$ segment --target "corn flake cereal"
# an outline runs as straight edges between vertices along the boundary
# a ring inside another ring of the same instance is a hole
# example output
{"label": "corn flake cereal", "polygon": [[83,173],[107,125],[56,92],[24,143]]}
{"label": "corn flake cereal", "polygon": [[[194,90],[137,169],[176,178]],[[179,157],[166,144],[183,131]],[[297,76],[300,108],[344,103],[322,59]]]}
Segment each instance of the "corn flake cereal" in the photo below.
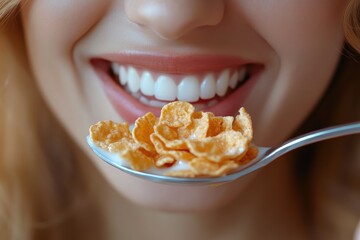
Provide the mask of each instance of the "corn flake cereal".
{"label": "corn flake cereal", "polygon": [[153,166],[153,159],[147,155],[143,153],[143,152],[136,149],[128,149],[126,150],[118,153],[124,159],[126,159],[134,170],[143,171],[148,169]]}
{"label": "corn flake cereal", "polygon": [[157,167],[163,167],[172,166],[176,161],[176,159],[170,156],[163,155],[161,156],[157,159],[156,158],[155,165]]}
{"label": "corn flake cereal", "polygon": [[189,148],[190,152],[199,157],[205,157],[214,162],[219,162],[226,159],[233,159],[238,157],[242,155],[248,147],[250,143],[248,139],[234,130],[223,132],[213,137],[209,137],[204,139],[191,139],[187,140],[187,144]]}
{"label": "corn flake cereal", "polygon": [[142,117],[138,118],[135,122],[135,124],[134,128],[132,132],[132,136],[133,138],[140,146],[149,151],[152,152],[155,150],[154,146],[150,139],[150,135],[154,132],[154,127],[157,121],[156,116],[152,113],[148,113]]}
{"label": "corn flake cereal", "polygon": [[124,138],[130,138],[131,134],[128,123],[116,123],[112,121],[102,121],[90,127],[90,136],[93,142],[103,148],[107,148],[109,144],[116,142]]}
{"label": "corn flake cereal", "polygon": [[171,127],[180,127],[189,125],[191,122],[191,117],[196,109],[190,104],[184,104],[184,102],[182,102],[176,101],[178,102],[173,102],[168,104],[163,107],[161,111],[160,122],[166,124]]}
{"label": "corn flake cereal", "polygon": [[[127,123],[115,123],[111,121],[102,121],[90,127],[90,137],[94,144],[106,150],[117,154],[128,162],[134,170],[145,171],[151,168],[168,169],[163,175],[175,177],[216,177],[224,175],[253,160],[258,155],[258,149],[250,145],[253,135],[252,125],[250,116],[243,107],[236,117],[228,116],[224,117],[216,116],[212,113],[208,112],[195,111],[194,106],[189,103],[177,101],[168,104],[163,107],[159,119],[152,113],[148,113],[136,120],[132,133]],[[180,164],[188,168],[176,168]]]}
{"label": "corn flake cereal", "polygon": [[182,159],[180,160],[190,161],[196,157],[188,151],[186,150],[182,150],[167,148],[165,145],[157,135],[153,134],[151,135],[151,139],[154,144],[156,150],[160,155],[164,155],[171,156],[176,159]]}

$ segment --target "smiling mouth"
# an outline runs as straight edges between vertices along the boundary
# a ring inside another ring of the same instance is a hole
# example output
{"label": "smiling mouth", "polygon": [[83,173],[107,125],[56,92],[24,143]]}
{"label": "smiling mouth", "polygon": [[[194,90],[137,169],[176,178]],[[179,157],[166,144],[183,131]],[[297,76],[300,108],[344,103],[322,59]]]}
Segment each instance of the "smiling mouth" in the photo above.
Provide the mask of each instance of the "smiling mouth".
{"label": "smiling mouth", "polygon": [[131,122],[148,112],[152,112],[156,115],[160,114],[161,107],[170,102],[179,100],[192,103],[198,111],[203,110],[210,111],[219,116],[235,115],[255,84],[257,77],[264,69],[264,65],[243,60],[234,57],[222,56],[156,56],[149,54],[136,54],[109,54],[91,59],[90,61],[95,71],[103,83],[105,92],[115,109],[125,121]]}
{"label": "smiling mouth", "polygon": [[144,104],[151,107],[162,107],[169,102],[179,100],[194,103],[198,110],[217,104],[221,99],[225,97],[243,84],[249,78],[249,65],[244,65],[239,67],[225,68],[221,70],[187,74],[179,74],[159,72],[131,65],[125,65],[112,62],[111,67],[110,74],[114,81],[122,87],[127,92]]}

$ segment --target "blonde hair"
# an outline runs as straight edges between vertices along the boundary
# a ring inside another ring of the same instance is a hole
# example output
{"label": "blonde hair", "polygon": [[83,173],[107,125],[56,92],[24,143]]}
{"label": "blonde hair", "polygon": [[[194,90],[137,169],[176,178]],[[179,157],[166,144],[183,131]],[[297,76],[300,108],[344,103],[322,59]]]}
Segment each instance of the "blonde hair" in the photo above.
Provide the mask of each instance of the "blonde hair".
{"label": "blonde hair", "polygon": [[343,24],[344,34],[346,38],[348,43],[358,52],[360,52],[360,40],[359,42],[360,36],[360,1],[352,0],[348,5],[345,11],[344,16],[344,20]]}
{"label": "blonde hair", "polygon": [[[77,149],[47,108],[32,80],[32,76],[26,57],[23,57],[26,52],[21,31],[21,25],[16,13],[20,0],[0,0],[0,157],[0,239],[103,239],[101,220],[96,209],[96,203],[88,200],[93,198],[87,173],[82,172],[83,167],[81,159],[86,157]],[[348,140],[337,140],[332,156],[316,162],[311,173],[316,173],[306,177],[312,184],[301,184],[307,188],[309,198],[305,199],[312,207],[311,221],[318,227],[313,228],[314,235],[328,239],[348,239],[355,227],[359,211],[351,202],[355,197],[340,199],[333,194],[333,185],[343,194],[355,195],[359,193],[360,186],[356,179],[360,171],[351,167],[356,166],[354,155],[359,153],[350,153],[353,157],[348,159],[348,164],[340,167],[341,154],[348,149],[360,149],[358,141],[350,144]],[[344,16],[344,33],[347,40],[356,50],[360,51],[359,0],[350,1]],[[340,68],[341,79],[346,78],[346,81],[336,82],[344,85],[332,87],[334,94],[338,94],[340,87],[355,92],[351,84],[355,82],[352,75],[356,70],[359,77],[358,65],[352,63]],[[351,115],[355,109],[359,109],[359,103],[347,109],[346,113],[338,111],[358,96],[348,96],[337,103],[342,105],[331,107],[333,116]],[[330,143],[318,144],[311,152],[313,156],[328,156]],[[310,127],[315,128],[323,125],[319,123]],[[86,235],[90,229],[92,235]],[[344,118],[343,121],[347,121],[351,118]],[[344,176],[338,174],[349,174]]]}
{"label": "blonde hair", "polygon": [[11,15],[18,5],[19,5],[20,1],[21,0],[3,0],[1,1],[0,2],[0,21],[5,21],[7,17],[11,16]]}
{"label": "blonde hair", "polygon": [[78,150],[57,121],[49,111],[41,97],[34,83],[27,59],[23,56],[26,51],[23,40],[20,20],[16,9],[20,1],[0,1],[0,99],[0,221],[0,239],[103,239],[101,232],[101,218],[98,212],[92,191],[87,176],[83,171],[93,171],[87,166],[82,166],[82,162],[75,159],[85,159],[82,152]]}
{"label": "blonde hair", "polygon": [[[360,156],[360,140],[358,134],[341,138],[326,141],[309,146],[298,152],[297,161],[295,167],[295,171],[298,175],[299,186],[302,191],[302,196],[308,211],[307,213],[309,228],[313,235],[314,239],[352,239],[355,230],[360,218],[360,180],[359,182],[360,168],[359,162]],[[344,56],[340,64],[334,79],[326,94],[320,102],[317,108],[311,113],[311,117],[305,122],[301,129],[301,133],[335,125],[357,121],[360,119],[360,100],[358,96],[360,89],[360,72],[359,63],[357,63],[353,56]],[[348,52],[351,50],[346,50],[343,52]]]}

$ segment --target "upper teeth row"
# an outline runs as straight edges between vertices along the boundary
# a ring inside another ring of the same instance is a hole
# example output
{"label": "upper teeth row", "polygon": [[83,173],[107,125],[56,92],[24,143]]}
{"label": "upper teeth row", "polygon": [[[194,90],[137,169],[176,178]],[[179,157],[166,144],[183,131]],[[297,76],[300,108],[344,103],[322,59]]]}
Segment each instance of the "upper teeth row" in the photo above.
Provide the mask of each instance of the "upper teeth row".
{"label": "upper teeth row", "polygon": [[209,72],[200,76],[196,75],[184,75],[178,82],[174,77],[167,74],[154,74],[147,71],[141,71],[132,66],[124,66],[116,63],[112,63],[112,72],[118,77],[119,83],[123,86],[127,85],[128,90],[132,93],[136,93],[140,91],[143,95],[152,96],[159,100],[166,101],[171,101],[178,100],[182,101],[195,102],[201,99],[210,99],[217,95],[221,97],[225,95],[229,87],[232,89],[236,88],[239,82],[245,81],[246,73],[246,68],[244,67],[231,71],[229,69],[225,69],[217,74]]}

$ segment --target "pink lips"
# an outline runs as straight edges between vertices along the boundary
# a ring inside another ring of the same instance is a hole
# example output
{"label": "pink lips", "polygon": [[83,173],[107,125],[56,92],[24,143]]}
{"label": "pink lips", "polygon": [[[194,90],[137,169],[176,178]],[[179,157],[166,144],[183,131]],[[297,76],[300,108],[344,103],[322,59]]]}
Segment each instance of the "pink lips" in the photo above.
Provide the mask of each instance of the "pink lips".
{"label": "pink lips", "polygon": [[263,67],[259,64],[255,64],[235,57],[225,56],[188,55],[184,56],[166,55],[156,55],[145,53],[137,53],[115,54],[107,54],[91,59],[91,62],[104,85],[104,89],[109,99],[117,111],[124,120],[128,122],[134,122],[138,117],[143,115],[148,112],[152,112],[159,116],[161,110],[155,107],[151,107],[143,104],[133,97],[118,84],[113,79],[109,73],[110,63],[113,62],[140,67],[154,71],[172,74],[189,74],[201,72],[220,70],[220,69],[238,67],[245,65],[251,65],[250,72],[250,78],[238,88],[230,94],[223,98],[215,105],[206,109],[206,111],[210,111],[217,115],[221,116],[234,115],[242,105],[255,83],[258,75]]}

